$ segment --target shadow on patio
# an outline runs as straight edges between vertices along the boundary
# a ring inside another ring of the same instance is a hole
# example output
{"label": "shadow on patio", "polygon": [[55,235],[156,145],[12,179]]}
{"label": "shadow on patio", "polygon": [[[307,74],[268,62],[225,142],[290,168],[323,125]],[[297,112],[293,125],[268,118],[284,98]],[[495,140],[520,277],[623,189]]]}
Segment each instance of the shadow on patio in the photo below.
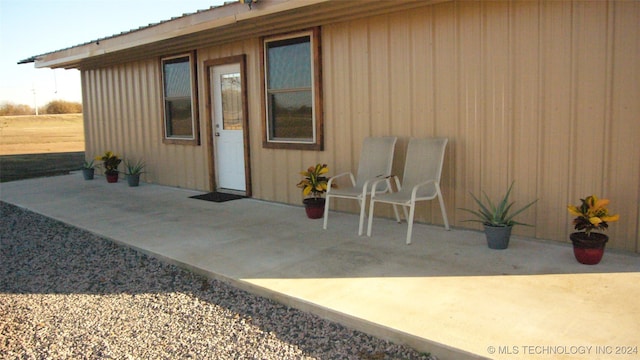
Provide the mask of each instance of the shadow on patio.
{"label": "shadow on patio", "polygon": [[[302,208],[248,199],[219,203],[190,199],[197,192],[147,184],[131,189],[125,183],[108,184],[100,178],[85,182],[79,173],[66,176],[3,183],[0,188],[1,199],[87,230],[204,275],[226,281],[241,288],[384,338],[406,343],[420,350],[431,351],[442,359],[483,357],[515,359],[513,352],[499,352],[516,346],[522,356],[526,346],[640,346],[635,335],[640,333],[640,305],[636,300],[640,295],[640,256],[608,250],[600,265],[587,266],[576,263],[569,245],[513,237],[508,250],[488,250],[482,233],[455,229],[449,233],[440,227],[416,224],[412,246],[404,245],[406,226],[387,219],[375,218],[372,238],[357,236],[357,215],[332,212],[328,230],[322,230],[321,220],[307,220]],[[580,358],[580,354],[562,354],[561,358]]]}

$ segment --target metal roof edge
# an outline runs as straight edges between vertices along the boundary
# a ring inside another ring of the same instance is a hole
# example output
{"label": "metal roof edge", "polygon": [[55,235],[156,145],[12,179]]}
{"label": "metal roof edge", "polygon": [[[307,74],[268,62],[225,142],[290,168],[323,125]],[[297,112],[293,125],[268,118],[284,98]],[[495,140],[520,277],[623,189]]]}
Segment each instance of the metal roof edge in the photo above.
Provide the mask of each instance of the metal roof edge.
{"label": "metal roof edge", "polygon": [[35,68],[78,68],[82,60],[97,56],[108,54],[181,36],[195,33],[208,29],[225,26],[241,21],[245,21],[280,12],[336,0],[261,0],[250,8],[238,1],[228,2],[220,6],[215,6],[155,23],[65,48],[33,56],[19,61],[18,64],[35,63]]}

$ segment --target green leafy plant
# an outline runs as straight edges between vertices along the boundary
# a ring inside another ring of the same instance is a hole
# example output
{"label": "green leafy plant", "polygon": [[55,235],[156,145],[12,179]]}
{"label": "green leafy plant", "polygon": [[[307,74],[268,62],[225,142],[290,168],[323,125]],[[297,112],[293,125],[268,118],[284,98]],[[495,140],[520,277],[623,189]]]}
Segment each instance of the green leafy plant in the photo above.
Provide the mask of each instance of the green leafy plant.
{"label": "green leafy plant", "polygon": [[485,202],[482,201],[472,193],[470,193],[479,207],[479,210],[474,210],[462,208],[460,209],[476,216],[478,219],[466,220],[464,221],[480,222],[487,226],[500,227],[507,227],[517,225],[531,226],[531,225],[518,222],[512,219],[530,207],[537,202],[537,199],[533,201],[516,211],[511,212],[514,202],[509,203],[509,199],[514,183],[512,182],[505,195],[498,203],[494,203],[483,190],[483,193]]}
{"label": "green leafy plant", "polygon": [[133,175],[142,174],[143,170],[146,165],[142,160],[139,160],[135,162],[129,161],[130,160],[125,160],[125,164],[126,172],[127,175]]}
{"label": "green leafy plant", "polygon": [[110,175],[119,173],[117,168],[122,161],[117,155],[110,151],[106,151],[102,156],[98,156],[94,159],[102,162],[105,169],[105,174]]}
{"label": "green leafy plant", "polygon": [[594,195],[581,199],[581,204],[578,206],[568,205],[567,208],[570,214],[577,217],[573,220],[574,229],[585,233],[589,237],[592,230],[600,230],[605,231],[608,227],[608,222],[614,222],[619,220],[619,215],[610,215],[607,206],[610,201],[607,199],[599,199]]}
{"label": "green leafy plant", "polygon": [[85,169],[93,169],[97,166],[94,164],[94,160],[88,161],[84,160],[82,168]]}
{"label": "green leafy plant", "polygon": [[297,188],[301,188],[304,196],[311,194],[313,198],[320,198],[327,190],[328,182],[329,178],[325,175],[329,170],[327,164],[321,164],[320,163],[310,167],[305,171],[299,173],[305,177],[297,184]]}

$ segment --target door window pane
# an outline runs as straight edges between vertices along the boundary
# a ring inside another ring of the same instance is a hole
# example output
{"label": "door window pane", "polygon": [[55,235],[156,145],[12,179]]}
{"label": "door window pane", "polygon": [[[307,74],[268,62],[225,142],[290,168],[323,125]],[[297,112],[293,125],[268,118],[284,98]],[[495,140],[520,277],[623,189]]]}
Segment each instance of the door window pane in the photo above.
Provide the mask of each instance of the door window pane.
{"label": "door window pane", "polygon": [[241,89],[241,80],[240,73],[236,73],[232,74],[225,74],[221,76],[222,111],[223,123],[223,130],[242,130],[243,119]]}

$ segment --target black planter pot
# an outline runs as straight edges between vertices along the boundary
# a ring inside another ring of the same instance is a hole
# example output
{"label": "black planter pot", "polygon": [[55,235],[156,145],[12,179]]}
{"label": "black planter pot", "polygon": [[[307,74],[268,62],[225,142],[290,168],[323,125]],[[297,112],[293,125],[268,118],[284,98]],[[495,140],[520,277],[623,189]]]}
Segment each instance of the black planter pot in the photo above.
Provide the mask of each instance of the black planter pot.
{"label": "black planter pot", "polygon": [[127,174],[127,181],[129,186],[131,187],[135,187],[139,186],[140,176],[140,174]]}
{"label": "black planter pot", "polygon": [[503,227],[495,226],[490,226],[484,225],[486,240],[487,238],[487,244],[490,249],[502,250],[507,248],[509,244],[510,237],[513,226],[507,226]]}
{"label": "black planter pot", "polygon": [[82,171],[84,180],[90,180],[94,179],[95,169],[92,168],[90,169],[83,168]]}

